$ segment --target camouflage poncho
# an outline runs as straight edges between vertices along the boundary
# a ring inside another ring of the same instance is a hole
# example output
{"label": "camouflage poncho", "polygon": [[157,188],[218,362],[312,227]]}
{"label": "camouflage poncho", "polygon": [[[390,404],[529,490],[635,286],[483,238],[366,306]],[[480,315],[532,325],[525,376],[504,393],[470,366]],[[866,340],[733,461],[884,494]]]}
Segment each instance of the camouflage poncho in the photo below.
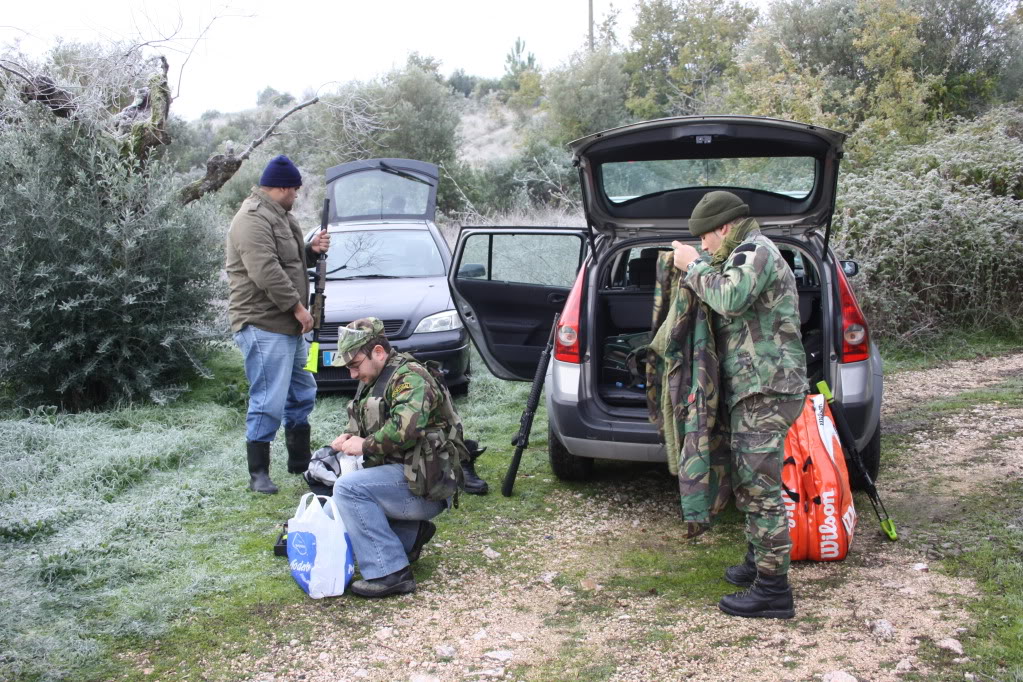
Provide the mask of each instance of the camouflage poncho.
{"label": "camouflage poncho", "polygon": [[653,318],[654,337],[647,358],[647,399],[652,421],[658,426],[667,451],[669,469],[679,477],[682,513],[688,525],[688,538],[706,531],[714,517],[728,502],[731,496],[729,453],[726,432],[727,418],[721,419],[720,383],[718,358],[709,310],[681,280],[681,274],[674,266],[672,252],[665,252],[658,259]]}

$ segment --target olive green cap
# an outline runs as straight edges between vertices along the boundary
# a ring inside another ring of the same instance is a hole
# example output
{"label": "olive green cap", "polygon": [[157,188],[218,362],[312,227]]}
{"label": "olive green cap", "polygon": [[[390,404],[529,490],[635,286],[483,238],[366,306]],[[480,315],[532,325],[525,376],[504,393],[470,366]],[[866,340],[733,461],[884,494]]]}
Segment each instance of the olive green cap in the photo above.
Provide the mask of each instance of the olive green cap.
{"label": "olive green cap", "polygon": [[709,232],[741,216],[749,215],[749,206],[733,193],[725,191],[712,191],[704,195],[697,204],[693,211],[689,221],[689,229],[692,235],[696,237]]}
{"label": "olive green cap", "polygon": [[384,336],[384,326],[382,321],[373,317],[367,317],[351,322],[348,326],[339,328],[338,335],[337,351],[332,360],[331,365],[335,367],[344,366],[351,362],[360,350],[373,338]]}

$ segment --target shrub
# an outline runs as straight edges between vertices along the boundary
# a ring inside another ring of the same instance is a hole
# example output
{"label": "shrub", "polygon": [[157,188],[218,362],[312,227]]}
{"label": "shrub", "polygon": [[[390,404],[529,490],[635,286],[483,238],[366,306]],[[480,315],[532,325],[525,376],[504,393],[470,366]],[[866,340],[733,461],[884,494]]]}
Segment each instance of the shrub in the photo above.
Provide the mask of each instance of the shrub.
{"label": "shrub", "polygon": [[0,317],[5,321],[0,346],[0,379],[21,404],[50,403],[77,410],[121,400],[151,399],[160,403],[174,396],[185,371],[199,368],[207,344],[214,338],[212,301],[220,290],[218,271],[222,256],[220,220],[207,200],[182,208],[169,170],[155,160],[145,166],[123,158],[117,140],[81,121],[58,119],[36,105],[18,108],[20,118],[0,121],[0,173],[4,190],[0,197]]}
{"label": "shrub", "polygon": [[855,281],[862,302],[878,336],[906,340],[966,327],[1014,332],[1023,329],[1023,298],[1019,294],[1023,281],[1023,204],[1020,200],[1023,177],[1023,112],[1003,109],[971,122],[966,122],[926,144],[904,148],[894,153],[890,163],[869,172],[844,176],[836,225],[836,248],[845,255],[859,260],[864,274]]}

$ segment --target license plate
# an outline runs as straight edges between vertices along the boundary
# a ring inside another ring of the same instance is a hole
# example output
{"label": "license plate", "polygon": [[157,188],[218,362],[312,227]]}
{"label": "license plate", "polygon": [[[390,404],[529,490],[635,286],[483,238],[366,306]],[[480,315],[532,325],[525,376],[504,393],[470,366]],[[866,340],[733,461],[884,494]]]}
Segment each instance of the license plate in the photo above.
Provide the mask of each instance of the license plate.
{"label": "license plate", "polygon": [[322,363],[324,367],[332,366],[332,361],[334,357],[335,353],[334,351],[322,351]]}

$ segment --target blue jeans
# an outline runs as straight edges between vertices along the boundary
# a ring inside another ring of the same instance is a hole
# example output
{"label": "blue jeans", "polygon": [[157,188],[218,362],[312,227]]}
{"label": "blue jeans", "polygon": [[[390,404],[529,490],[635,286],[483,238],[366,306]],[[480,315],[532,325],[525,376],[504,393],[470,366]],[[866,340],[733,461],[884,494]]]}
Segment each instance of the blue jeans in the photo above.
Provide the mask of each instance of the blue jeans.
{"label": "blue jeans", "polygon": [[407,554],[411,549],[417,535],[420,520],[430,520],[446,508],[445,502],[431,501],[413,494],[409,489],[402,464],[385,464],[345,474],[335,482],[333,497],[351,541],[354,554],[363,578],[368,580],[385,576],[400,570],[408,565]]}
{"label": "blue jeans", "polygon": [[308,347],[304,337],[297,335],[289,335],[266,331],[247,324],[233,338],[243,354],[245,373],[250,385],[248,410],[246,420],[246,437],[248,441],[269,442],[273,440],[283,418],[285,429],[307,424],[309,415],[315,405],[316,383],[311,373],[303,369],[307,361]]}

